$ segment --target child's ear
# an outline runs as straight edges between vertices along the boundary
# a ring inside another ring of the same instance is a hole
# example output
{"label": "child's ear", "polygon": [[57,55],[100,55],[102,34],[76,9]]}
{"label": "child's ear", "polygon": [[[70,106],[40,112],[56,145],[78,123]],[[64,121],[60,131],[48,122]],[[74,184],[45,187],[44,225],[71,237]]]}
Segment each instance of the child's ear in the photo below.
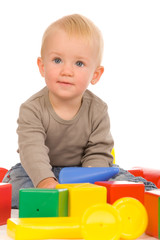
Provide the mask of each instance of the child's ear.
{"label": "child's ear", "polygon": [[98,82],[102,75],[104,71],[104,67],[102,66],[98,66],[100,67],[97,67],[93,75],[93,77],[91,81],[91,84],[94,85]]}
{"label": "child's ear", "polygon": [[41,57],[38,57],[37,59],[37,63],[41,76],[44,77],[45,76],[44,71],[44,65],[43,61]]}

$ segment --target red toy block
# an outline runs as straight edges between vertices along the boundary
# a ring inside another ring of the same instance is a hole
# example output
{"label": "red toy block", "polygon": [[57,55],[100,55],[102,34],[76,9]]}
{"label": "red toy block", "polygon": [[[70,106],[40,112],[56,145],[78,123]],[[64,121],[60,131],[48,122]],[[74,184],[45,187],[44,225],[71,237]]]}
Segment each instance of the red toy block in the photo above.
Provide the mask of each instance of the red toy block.
{"label": "red toy block", "polygon": [[9,183],[0,183],[0,225],[3,225],[7,223],[7,219],[11,217],[11,206],[12,190],[12,185]]}
{"label": "red toy block", "polygon": [[126,197],[130,197],[134,198],[138,200],[143,204],[144,204],[144,195],[145,187],[143,183],[137,183],[125,181],[103,181],[101,182],[96,182],[94,183],[101,186],[105,186],[107,189],[107,203],[113,204],[114,202],[120,198]]}
{"label": "red toy block", "polygon": [[144,177],[143,174],[143,170],[141,168],[137,168],[135,169],[131,169],[127,171],[129,172],[136,177],[141,176],[139,177]]}
{"label": "red toy block", "polygon": [[4,168],[0,168],[0,181],[1,183],[5,175],[8,171],[8,170]]}
{"label": "red toy block", "polygon": [[140,176],[144,178],[148,181],[150,181],[154,183],[159,189],[160,187],[160,170],[156,169],[145,168],[141,167],[135,167],[132,169],[128,170],[129,172],[135,176]]}
{"label": "red toy block", "polygon": [[160,190],[158,189],[156,190],[154,190],[145,192],[144,199],[144,205],[147,211],[148,215],[148,226],[146,230],[146,234],[150,235],[156,238],[160,238]]}

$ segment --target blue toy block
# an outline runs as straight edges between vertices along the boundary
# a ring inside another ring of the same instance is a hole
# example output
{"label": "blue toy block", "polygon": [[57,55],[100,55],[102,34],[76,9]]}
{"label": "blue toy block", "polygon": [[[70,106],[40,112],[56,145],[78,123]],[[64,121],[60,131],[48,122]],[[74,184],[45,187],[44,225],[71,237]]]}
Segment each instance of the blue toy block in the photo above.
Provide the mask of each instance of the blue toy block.
{"label": "blue toy block", "polygon": [[106,181],[110,178],[117,174],[119,172],[119,168],[111,167],[65,167],[60,171],[59,178],[59,183],[63,184],[64,183],[93,183],[97,181]]}

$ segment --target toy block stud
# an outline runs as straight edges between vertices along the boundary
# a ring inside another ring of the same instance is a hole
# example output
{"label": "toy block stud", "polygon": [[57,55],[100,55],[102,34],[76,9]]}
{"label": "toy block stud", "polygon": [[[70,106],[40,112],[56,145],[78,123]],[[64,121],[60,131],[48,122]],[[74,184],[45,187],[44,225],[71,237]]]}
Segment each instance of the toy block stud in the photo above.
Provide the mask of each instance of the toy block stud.
{"label": "toy block stud", "polygon": [[68,189],[69,193],[68,198],[68,216],[74,217],[81,216],[83,216],[82,215],[86,209],[92,205],[102,203],[106,203],[106,188],[104,187],[98,186],[94,184],[86,183],[82,183],[80,184],[60,184],[56,185],[56,189]]}
{"label": "toy block stud", "polygon": [[12,185],[8,183],[0,183],[0,225],[3,225],[7,223],[7,219],[10,218],[11,214],[11,206],[12,190]]}
{"label": "toy block stud", "polygon": [[105,181],[117,174],[119,172],[119,168],[111,167],[71,167],[65,167],[60,171],[59,178],[59,182],[60,184],[69,183],[93,183],[96,181]]}
{"label": "toy block stud", "polygon": [[[67,194],[68,190],[62,189],[64,190],[59,191],[55,189],[44,189],[32,188],[30,189],[21,189],[19,192],[20,199],[19,206],[19,217],[21,218],[25,218],[46,217],[54,217],[59,216],[59,214],[62,216],[67,216],[68,206],[68,200],[67,202],[68,197]],[[62,202],[64,206],[59,206]]]}
{"label": "toy block stud", "polygon": [[120,198],[125,197],[130,197],[134,198],[138,200],[143,204],[144,202],[144,195],[145,187],[143,183],[137,183],[125,181],[105,181],[107,182],[101,181],[103,182],[96,182],[94,183],[101,186],[105,186],[107,189],[107,202],[111,204],[112,204],[117,200]]}
{"label": "toy block stud", "polygon": [[145,192],[144,199],[144,205],[147,211],[148,215],[149,223],[148,221],[148,226],[146,230],[146,234],[150,235],[156,238],[159,238],[160,240],[160,191],[158,188],[157,190],[147,191]]}

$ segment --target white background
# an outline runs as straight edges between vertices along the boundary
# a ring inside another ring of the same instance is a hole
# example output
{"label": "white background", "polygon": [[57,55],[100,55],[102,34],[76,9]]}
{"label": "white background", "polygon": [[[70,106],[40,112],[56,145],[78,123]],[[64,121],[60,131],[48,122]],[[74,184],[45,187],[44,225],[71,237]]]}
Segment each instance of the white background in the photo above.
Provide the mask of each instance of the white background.
{"label": "white background", "polygon": [[103,62],[105,68],[105,72],[98,84],[88,88],[108,103],[111,123],[111,129],[115,142],[116,163],[122,167],[127,169],[136,166],[141,166],[160,169],[160,93],[160,0],[101,0],[91,1],[83,0],[79,1],[71,0],[2,0],[0,3],[0,130],[0,167],[4,167],[8,168],[20,161],[16,151],[18,146],[16,133],[18,113],[20,104],[44,86],[44,80],[40,76],[36,63],[36,60],[39,55],[42,35],[48,25],[62,16],[74,13],[79,13],[91,19],[101,30],[104,36],[105,48]]}

